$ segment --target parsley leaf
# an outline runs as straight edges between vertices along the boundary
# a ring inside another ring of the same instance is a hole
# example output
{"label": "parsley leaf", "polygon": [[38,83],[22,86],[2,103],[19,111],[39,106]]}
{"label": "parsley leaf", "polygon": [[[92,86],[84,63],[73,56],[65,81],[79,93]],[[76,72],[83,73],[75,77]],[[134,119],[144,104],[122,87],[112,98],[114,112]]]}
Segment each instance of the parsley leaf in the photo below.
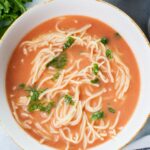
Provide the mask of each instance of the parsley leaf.
{"label": "parsley leaf", "polygon": [[106,52],[106,56],[110,59],[112,59],[113,58],[112,53],[113,52],[109,49],[107,49]]}
{"label": "parsley leaf", "polygon": [[94,63],[96,64],[93,64],[93,66],[92,70],[95,75],[97,75],[99,70],[98,64]]}
{"label": "parsley leaf", "polygon": [[46,65],[47,69],[49,66],[52,66],[56,68],[57,69],[63,69],[64,67],[67,63],[67,54],[64,52],[62,53],[58,56],[56,57],[52,60]]}
{"label": "parsley leaf", "polygon": [[70,46],[74,43],[75,39],[72,37],[70,36],[66,39],[68,40],[64,43],[63,50],[64,50],[68,49],[70,47],[72,47]]}
{"label": "parsley leaf", "polygon": [[21,85],[20,83],[18,87],[21,89],[25,89],[26,85],[23,83],[21,83]]}
{"label": "parsley leaf", "polygon": [[23,83],[22,82],[19,86],[19,88],[24,90],[25,91],[29,93],[28,97],[30,98],[30,102],[28,106],[28,111],[31,112],[38,110],[41,110],[39,111],[50,113],[51,110],[55,105],[54,101],[50,101],[47,105],[43,104],[41,100],[39,100],[39,98],[40,94],[44,92],[46,89],[38,89],[34,87],[29,87],[27,86]]}
{"label": "parsley leaf", "polygon": [[23,13],[27,10],[25,6],[26,3],[28,2],[32,2],[32,0],[0,0],[0,39],[4,33],[15,20]]}
{"label": "parsley leaf", "polygon": [[98,78],[94,78],[96,79],[91,80],[91,83],[95,84],[99,83],[99,79]]}
{"label": "parsley leaf", "polygon": [[53,77],[52,80],[54,81],[58,79],[60,75],[60,72],[56,72]]}
{"label": "parsley leaf", "polygon": [[72,96],[66,94],[64,97],[66,99],[64,100],[67,104],[74,105],[74,101],[72,100]]}
{"label": "parsley leaf", "polygon": [[103,118],[104,118],[104,112],[103,111],[99,111],[94,113],[93,113],[91,117],[91,120],[99,120]]}
{"label": "parsley leaf", "polygon": [[31,112],[35,112],[33,111],[39,110],[43,112],[50,113],[51,110],[55,105],[54,101],[49,102],[48,105],[45,105],[41,103],[38,103],[31,101],[28,107],[28,111]]}
{"label": "parsley leaf", "polygon": [[115,113],[116,112],[115,109],[111,108],[113,107],[108,107],[108,111],[112,113]]}
{"label": "parsley leaf", "polygon": [[108,44],[108,39],[106,37],[102,37],[100,41],[102,41],[100,42],[104,44],[104,45]]}
{"label": "parsley leaf", "polygon": [[42,104],[39,105],[39,109],[40,111],[50,113],[51,109],[55,106],[55,102],[54,101],[50,101],[52,102],[49,102],[47,106],[43,106]]}

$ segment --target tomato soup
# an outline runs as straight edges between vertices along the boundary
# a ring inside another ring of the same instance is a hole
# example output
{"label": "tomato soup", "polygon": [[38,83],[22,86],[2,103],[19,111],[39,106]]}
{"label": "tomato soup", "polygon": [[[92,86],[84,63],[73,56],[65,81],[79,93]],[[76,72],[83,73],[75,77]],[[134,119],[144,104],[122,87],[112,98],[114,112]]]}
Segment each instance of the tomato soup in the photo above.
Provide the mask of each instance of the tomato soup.
{"label": "tomato soup", "polygon": [[140,87],[140,77],[137,63],[133,54],[130,48],[121,35],[116,31],[101,21],[89,17],[81,16],[64,16],[49,20],[36,27],[25,36],[16,47],[8,65],[6,80],[6,88],[8,100],[13,116],[20,126],[29,134],[42,144],[45,144],[56,149],[67,149],[76,150],[87,149],[103,143],[115,137],[125,126],[134,112],[138,99]]}

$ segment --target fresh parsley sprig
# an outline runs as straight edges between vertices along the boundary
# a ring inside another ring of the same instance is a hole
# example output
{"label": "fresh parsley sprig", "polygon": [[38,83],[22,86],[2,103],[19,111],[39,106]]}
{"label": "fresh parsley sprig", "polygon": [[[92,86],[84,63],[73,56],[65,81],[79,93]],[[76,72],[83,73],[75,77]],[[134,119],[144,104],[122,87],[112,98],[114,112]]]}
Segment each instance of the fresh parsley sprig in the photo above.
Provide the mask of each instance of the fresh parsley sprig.
{"label": "fresh parsley sprig", "polygon": [[33,1],[31,0],[0,0],[0,39],[2,36],[12,23],[22,14],[27,10],[25,6],[26,3],[31,2]]}

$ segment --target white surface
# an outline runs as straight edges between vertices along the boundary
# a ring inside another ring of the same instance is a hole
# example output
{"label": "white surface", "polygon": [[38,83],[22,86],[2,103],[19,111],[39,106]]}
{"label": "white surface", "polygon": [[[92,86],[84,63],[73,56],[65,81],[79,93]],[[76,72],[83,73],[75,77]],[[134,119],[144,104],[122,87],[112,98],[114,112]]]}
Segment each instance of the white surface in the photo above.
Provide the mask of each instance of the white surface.
{"label": "white surface", "polygon": [[[140,99],[139,104],[132,118],[124,130],[120,133],[118,135],[114,140],[108,142],[103,145],[103,149],[109,149],[111,146],[111,150],[116,149],[121,146],[129,140],[142,125],[146,118],[146,116],[149,110],[149,105],[148,101],[146,101],[149,96],[148,92],[149,86],[149,69],[145,74],[145,70],[150,67],[148,65],[150,64],[149,59],[149,48],[145,40],[141,34],[139,30],[132,22],[129,18],[112,7],[108,5],[101,3],[96,2],[93,0],[86,0],[78,0],[74,1],[62,0],[55,0],[60,3],[51,2],[53,3],[47,7],[43,7],[39,8],[37,7],[28,12],[18,20],[15,23],[9,30],[5,36],[4,35],[1,51],[0,66],[2,74],[0,74],[1,86],[0,84],[1,93],[5,93],[4,88],[5,72],[7,63],[13,49],[21,38],[23,37],[25,33],[38,24],[49,18],[56,16],[68,14],[79,14],[92,16],[100,19],[109,24],[114,28],[121,33],[133,50],[135,55],[138,59],[138,63],[140,67],[140,72],[142,75],[142,85]],[[7,128],[12,136],[15,137],[16,141],[20,143],[26,150],[41,150],[50,149],[43,146],[43,147],[28,135],[20,129],[12,117],[12,116],[6,102],[5,95],[2,94],[0,104],[4,108],[0,110],[0,115]],[[32,25],[27,23],[32,21]],[[144,49],[144,53],[140,50]],[[110,11],[104,11],[108,9]],[[126,28],[126,30],[123,29]]]}
{"label": "white surface", "polygon": [[0,126],[0,150],[21,150],[12,140],[7,134],[5,130]]}

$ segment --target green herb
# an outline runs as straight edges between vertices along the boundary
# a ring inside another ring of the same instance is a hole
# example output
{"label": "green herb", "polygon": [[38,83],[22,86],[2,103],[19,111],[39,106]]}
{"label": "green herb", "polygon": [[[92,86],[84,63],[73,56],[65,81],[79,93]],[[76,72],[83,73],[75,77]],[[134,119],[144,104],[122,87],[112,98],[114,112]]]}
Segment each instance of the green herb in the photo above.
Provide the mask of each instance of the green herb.
{"label": "green herb", "polygon": [[65,100],[64,100],[67,104],[74,105],[74,101],[72,100],[72,96],[68,95],[66,95],[64,96]]}
{"label": "green herb", "polygon": [[30,112],[34,112],[32,111],[38,110],[39,106],[39,104],[37,103],[33,103],[29,102],[31,103],[28,105],[28,111]]}
{"label": "green herb", "polygon": [[99,120],[103,118],[104,118],[104,112],[103,111],[99,111],[94,113],[93,113],[91,117],[92,120]]}
{"label": "green herb", "polygon": [[115,32],[115,36],[119,38],[122,36],[117,32]]}
{"label": "green herb", "polygon": [[31,93],[30,94],[31,98],[30,96],[31,101],[35,101],[39,100],[40,93],[41,92],[35,89],[31,89]]}
{"label": "green herb", "polygon": [[54,101],[50,101],[52,102],[49,102],[47,106],[43,106],[41,103],[39,106],[39,110],[45,112],[50,113],[51,110],[55,105]]}
{"label": "green herb", "polygon": [[18,87],[21,89],[23,89],[27,86],[23,83],[21,83],[21,85],[20,83]]}
{"label": "green herb", "polygon": [[108,107],[108,111],[112,113],[115,113],[116,112],[115,109],[111,108],[113,107]]}
{"label": "green herb", "polygon": [[[56,57],[48,63],[47,63],[46,67],[49,68],[47,67],[52,66],[56,68],[57,69],[63,69],[64,67],[67,63],[67,54],[64,52],[63,52],[58,56]],[[67,49],[74,43],[75,39],[69,36],[67,39],[68,40],[64,43],[63,50],[65,51]]]}
{"label": "green herb", "polygon": [[112,53],[113,52],[109,49],[107,49],[106,52],[106,56],[110,59],[112,59],[113,58]]}
{"label": "green herb", "polygon": [[33,111],[39,110],[43,112],[50,113],[51,109],[55,106],[55,103],[52,101],[48,103],[49,104],[45,106],[44,104],[40,103],[36,103],[31,101],[28,107],[28,111],[31,112],[35,112]]}
{"label": "green herb", "polygon": [[56,57],[52,60],[46,65],[47,69],[49,66],[52,66],[56,68],[57,69],[63,69],[64,67],[67,63],[67,54],[64,52],[62,53],[58,56]]}
{"label": "green herb", "polygon": [[30,96],[31,101],[37,101],[39,98],[40,94],[44,92],[46,89],[40,89],[38,90],[34,87],[28,87],[23,83],[22,82],[19,86],[20,89],[24,89],[25,91],[29,93],[29,98]]}
{"label": "green herb", "polygon": [[53,77],[52,80],[54,81],[58,79],[60,75],[60,73],[58,72],[56,72]]}
{"label": "green herb", "polygon": [[95,84],[99,83],[99,79],[98,78],[94,78],[96,79],[91,80],[91,83]]}
{"label": "green herb", "polygon": [[22,82],[19,86],[19,88],[23,89],[24,91],[28,92],[29,95],[27,96],[30,98],[30,102],[28,106],[28,111],[31,112],[38,110],[45,112],[50,113],[51,110],[54,106],[56,104],[52,101],[47,104],[47,105],[41,103],[41,100],[39,100],[39,97],[41,93],[42,93],[47,89],[38,89],[35,87],[29,87],[27,86],[23,83]]}
{"label": "green herb", "polygon": [[0,39],[4,33],[9,27],[20,15],[26,11],[25,3],[26,4],[28,2],[32,2],[32,0],[0,0]]}
{"label": "green herb", "polygon": [[98,64],[94,63],[96,64],[93,64],[93,66],[92,70],[95,75],[97,75],[99,70]]}
{"label": "green herb", "polygon": [[101,38],[100,42],[101,40],[101,44],[102,42],[104,45],[108,44],[108,39],[106,37],[102,37],[104,38]]}
{"label": "green herb", "polygon": [[66,50],[67,49],[74,43],[75,39],[70,36],[66,39],[68,40],[64,43],[63,50]]}

